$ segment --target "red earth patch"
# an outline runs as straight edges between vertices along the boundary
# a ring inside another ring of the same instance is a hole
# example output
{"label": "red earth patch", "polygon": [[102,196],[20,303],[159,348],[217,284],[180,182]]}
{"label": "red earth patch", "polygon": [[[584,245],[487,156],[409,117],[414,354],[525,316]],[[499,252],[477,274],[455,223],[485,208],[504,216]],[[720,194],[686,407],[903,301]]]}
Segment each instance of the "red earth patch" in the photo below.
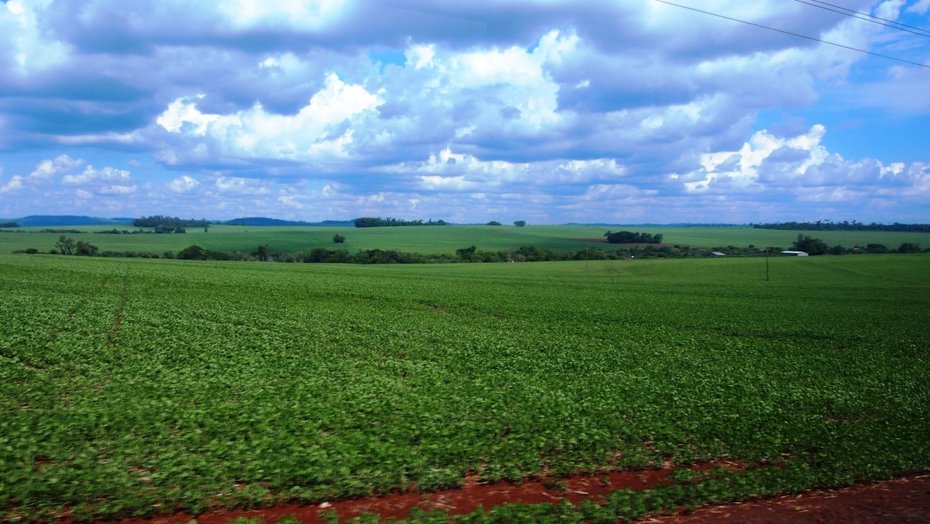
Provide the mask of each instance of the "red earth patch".
{"label": "red earth patch", "polygon": [[[676,469],[668,467],[660,470],[627,471],[578,476],[562,479],[540,479],[520,482],[481,483],[476,475],[469,475],[461,488],[432,492],[411,492],[309,505],[288,504],[249,510],[217,510],[197,515],[177,514],[141,519],[124,519],[121,524],[162,524],[185,523],[195,518],[199,524],[220,524],[240,517],[257,518],[262,522],[273,523],[285,517],[292,517],[303,523],[325,523],[324,514],[335,511],[341,521],[366,513],[378,514],[382,519],[410,517],[412,508],[441,510],[451,515],[467,514],[479,508],[489,509],[507,503],[555,503],[566,501],[577,504],[584,500],[600,501],[617,489],[641,490],[674,483],[668,476]],[[641,522],[654,523],[690,523],[727,522],[753,523],[834,522],[930,522],[930,475],[921,475],[836,490],[811,491],[768,499],[701,508],[690,514],[683,513],[647,518]],[[717,467],[733,470],[742,470],[746,467],[737,463],[707,463],[690,468],[696,471]]]}
{"label": "red earth patch", "polygon": [[[124,519],[120,524],[167,524],[197,520],[198,524],[220,524],[240,517],[255,518],[271,523],[288,516],[305,523],[325,523],[325,513],[335,511],[343,521],[366,513],[378,514],[382,519],[409,517],[414,508],[443,511],[451,515],[463,515],[482,507],[487,509],[507,503],[555,503],[567,500],[575,505],[584,500],[603,501],[607,495],[619,489],[643,490],[674,483],[668,476],[677,470],[668,463],[664,469],[632,471],[617,471],[563,478],[549,478],[531,479],[518,483],[506,482],[482,483],[477,475],[467,475],[463,487],[433,492],[406,492],[356,499],[341,500],[312,505],[289,504],[249,510],[217,510],[198,515],[178,514],[141,519]],[[745,466],[732,462],[710,462],[692,466],[689,470],[702,471],[715,467],[741,471]]]}

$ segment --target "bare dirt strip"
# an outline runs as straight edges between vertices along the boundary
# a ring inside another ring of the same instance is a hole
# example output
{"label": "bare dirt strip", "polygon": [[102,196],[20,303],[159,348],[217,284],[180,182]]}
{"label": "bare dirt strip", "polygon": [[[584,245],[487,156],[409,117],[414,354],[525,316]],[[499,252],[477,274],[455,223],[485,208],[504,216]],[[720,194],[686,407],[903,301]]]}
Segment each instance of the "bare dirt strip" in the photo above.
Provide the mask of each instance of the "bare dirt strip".
{"label": "bare dirt strip", "polygon": [[[121,524],[172,524],[196,519],[199,524],[219,524],[241,517],[258,518],[270,524],[288,515],[306,523],[325,523],[324,514],[336,511],[341,521],[367,513],[377,514],[383,519],[409,517],[414,508],[443,511],[451,515],[464,515],[482,507],[486,509],[508,503],[554,503],[566,500],[576,505],[585,499],[599,501],[618,489],[642,490],[675,483],[667,477],[676,470],[669,464],[665,469],[610,472],[593,475],[583,475],[567,478],[546,478],[515,483],[508,482],[486,483],[480,481],[477,475],[468,476],[461,488],[430,492],[412,491],[358,499],[341,500],[312,505],[289,504],[251,510],[217,510],[198,515],[178,514],[147,519],[126,519]],[[744,465],[733,462],[708,462],[689,468],[698,471],[715,467],[733,470],[744,470]]]}
{"label": "bare dirt strip", "polygon": [[[240,517],[255,518],[270,524],[288,516],[304,523],[324,523],[326,514],[335,511],[341,521],[366,513],[378,514],[382,519],[397,519],[409,517],[413,508],[436,509],[455,515],[467,514],[481,507],[487,509],[506,503],[555,503],[567,500],[575,505],[584,500],[600,501],[617,489],[646,489],[673,483],[668,477],[675,469],[668,468],[660,470],[614,472],[561,479],[533,480],[520,483],[480,483],[477,477],[469,477],[461,488],[432,492],[411,492],[309,505],[290,504],[250,510],[217,510],[198,515],[178,514],[141,519],[126,519],[121,524],[162,524],[185,523],[195,519],[200,524],[220,524]],[[799,494],[726,505],[704,507],[693,512],[645,518],[642,522],[654,524],[730,522],[751,523],[845,523],[930,522],[930,475],[917,475],[877,483],[863,484],[836,490],[813,490]],[[693,469],[717,467],[743,469],[742,465],[735,463],[707,463]]]}
{"label": "bare dirt strip", "polygon": [[653,524],[743,523],[753,524],[808,523],[930,523],[930,475],[919,475],[835,490],[821,490],[763,500],[700,508],[690,515],[682,514],[645,519],[641,522]]}

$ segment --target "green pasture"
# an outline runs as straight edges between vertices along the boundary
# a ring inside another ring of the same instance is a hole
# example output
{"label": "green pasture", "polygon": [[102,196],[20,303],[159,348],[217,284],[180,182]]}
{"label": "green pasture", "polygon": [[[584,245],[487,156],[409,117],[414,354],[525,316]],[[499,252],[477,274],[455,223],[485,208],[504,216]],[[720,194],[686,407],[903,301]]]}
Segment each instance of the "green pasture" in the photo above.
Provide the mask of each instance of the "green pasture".
{"label": "green pasture", "polygon": [[[68,512],[78,520],[265,505],[286,501],[307,503],[407,489],[429,490],[460,485],[470,471],[488,481],[521,479],[547,471],[556,476],[582,471],[648,468],[723,459],[747,464],[747,472],[712,470],[685,484],[638,493],[620,491],[603,506],[498,509],[497,520],[547,520],[556,512],[584,511],[584,519],[611,521],[683,504],[718,502],[930,470],[930,257],[923,255],[773,258],[766,282],[764,258],[749,258],[407,266],[320,265],[0,255],[0,520],[47,520]],[[188,235],[188,240],[237,235],[218,230]]]}
{"label": "green pasture", "polygon": [[[196,228],[189,228],[186,234],[142,234],[114,235],[93,233],[112,228],[104,226],[86,226],[59,228],[80,230],[86,233],[67,235],[77,240],[85,240],[99,247],[102,251],[175,252],[194,244],[216,251],[249,253],[262,244],[270,245],[272,252],[294,253],[320,247],[353,251],[375,249],[402,251],[427,254],[452,254],[458,249],[475,245],[479,250],[492,251],[516,249],[522,246],[532,246],[558,251],[574,251],[591,247],[614,248],[602,241],[605,231],[631,230],[663,234],[663,243],[704,247],[748,246],[788,248],[800,232],[755,229],[746,227],[647,227],[625,226],[530,226],[521,228],[510,226],[452,226],[363,228],[341,227],[273,227],[211,226],[208,233]],[[929,233],[829,231],[802,232],[821,239],[831,246],[839,244],[849,248],[877,242],[894,249],[906,242],[916,243],[925,248],[930,247]],[[0,231],[0,254],[32,248],[45,252],[53,249],[60,233],[41,233],[42,228],[22,228],[21,232]],[[346,244],[334,244],[332,238],[337,234],[347,237]]]}

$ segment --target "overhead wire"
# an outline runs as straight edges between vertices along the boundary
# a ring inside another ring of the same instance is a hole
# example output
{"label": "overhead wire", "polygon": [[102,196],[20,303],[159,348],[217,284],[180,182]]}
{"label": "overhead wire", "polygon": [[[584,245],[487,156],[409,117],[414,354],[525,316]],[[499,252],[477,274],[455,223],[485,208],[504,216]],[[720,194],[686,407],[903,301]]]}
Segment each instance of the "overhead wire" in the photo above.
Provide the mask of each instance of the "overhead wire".
{"label": "overhead wire", "polygon": [[885,22],[920,32],[924,34],[930,35],[930,30],[913,26],[893,20],[891,20],[841,6],[828,2],[820,0],[810,0],[818,4],[821,4],[835,8],[851,14],[861,15],[870,18]]}
{"label": "overhead wire", "polygon": [[817,8],[836,13],[849,17],[862,20],[926,38],[930,38],[930,32],[922,29],[882,18],[851,10],[839,7],[833,8],[833,4],[803,0],[795,0],[796,2]]}
{"label": "overhead wire", "polygon": [[685,9],[728,20],[737,22],[756,27],[821,43],[882,58],[928,69],[930,69],[930,65],[920,63],[892,56],[874,52],[859,48],[825,40],[807,35],[773,27],[717,13],[679,4],[666,0],[654,0],[661,3]]}

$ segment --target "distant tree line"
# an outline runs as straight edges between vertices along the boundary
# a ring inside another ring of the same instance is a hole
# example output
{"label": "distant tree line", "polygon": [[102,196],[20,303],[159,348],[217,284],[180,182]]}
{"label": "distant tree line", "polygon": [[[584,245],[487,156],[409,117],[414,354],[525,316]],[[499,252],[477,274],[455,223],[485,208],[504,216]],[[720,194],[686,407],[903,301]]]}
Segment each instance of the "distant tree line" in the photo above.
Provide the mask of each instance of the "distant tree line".
{"label": "distant tree line", "polygon": [[[53,229],[45,228],[47,229],[38,230],[37,233],[66,234],[82,234],[86,232],[84,231],[72,229]],[[4,229],[1,231],[9,233],[27,233],[31,231],[20,229]]]}
{"label": "distant tree line", "polygon": [[406,220],[393,218],[367,217],[361,217],[353,220],[353,223],[356,228],[373,227],[386,227],[409,226],[444,226],[449,224],[443,220],[434,221],[430,219],[424,222],[422,219],[418,220]]}
{"label": "distant tree line", "polygon": [[14,221],[9,221],[7,222],[0,222],[0,228],[18,228],[20,227],[18,223]]}
{"label": "distant tree line", "polygon": [[828,246],[824,241],[807,235],[799,234],[797,238],[792,244],[792,249],[805,252],[809,255],[815,256],[820,255],[873,254],[896,253],[917,253],[922,251],[918,244],[909,242],[902,243],[897,249],[890,248],[884,244],[870,243],[865,246],[856,246],[852,248],[846,248],[842,245]]}
{"label": "distant tree line", "polygon": [[[353,253],[344,249],[328,249],[320,247],[297,253],[275,252],[270,246],[263,244],[248,252],[230,252],[209,250],[197,245],[189,246],[177,252],[167,251],[161,253],[129,251],[102,251],[89,242],[62,235],[48,254],[135,258],[162,258],[173,259],[324,263],[391,264],[527,262],[547,261],[709,257],[714,256],[756,256],[780,254],[785,248],[777,246],[760,247],[753,245],[742,247],[735,246],[695,247],[680,245],[634,243],[609,250],[591,247],[572,251],[555,251],[534,246],[524,246],[510,250],[484,251],[472,246],[457,249],[454,254],[426,254],[380,249],[364,250]],[[915,243],[905,242],[895,249],[881,244],[871,244],[846,248],[840,245],[829,246],[821,240],[802,234],[790,246],[792,250],[804,251],[810,255],[832,255],[930,252]],[[36,247],[14,251],[15,253],[42,254]]]}
{"label": "distant tree line", "polygon": [[604,234],[608,243],[629,244],[660,244],[663,238],[662,234],[654,234],[626,231],[613,232],[609,231]]}
{"label": "distant tree line", "polygon": [[93,231],[94,234],[108,234],[117,235],[130,234],[134,235],[141,234],[151,234],[155,232],[142,229],[128,230],[124,229],[120,230],[115,228],[112,229],[108,230]]}
{"label": "distant tree line", "polygon": [[873,223],[867,224],[855,221],[834,222],[827,220],[812,222],[787,222],[771,223],[749,224],[754,228],[763,229],[807,231],[888,231],[911,232],[930,232],[930,224],[904,224],[900,223],[886,224]]}
{"label": "distant tree line", "polygon": [[151,216],[134,219],[132,224],[134,227],[149,228],[153,228],[156,233],[185,233],[188,227],[204,228],[206,231],[209,226],[208,220],[185,219],[181,219],[177,217],[171,217],[159,215]]}

